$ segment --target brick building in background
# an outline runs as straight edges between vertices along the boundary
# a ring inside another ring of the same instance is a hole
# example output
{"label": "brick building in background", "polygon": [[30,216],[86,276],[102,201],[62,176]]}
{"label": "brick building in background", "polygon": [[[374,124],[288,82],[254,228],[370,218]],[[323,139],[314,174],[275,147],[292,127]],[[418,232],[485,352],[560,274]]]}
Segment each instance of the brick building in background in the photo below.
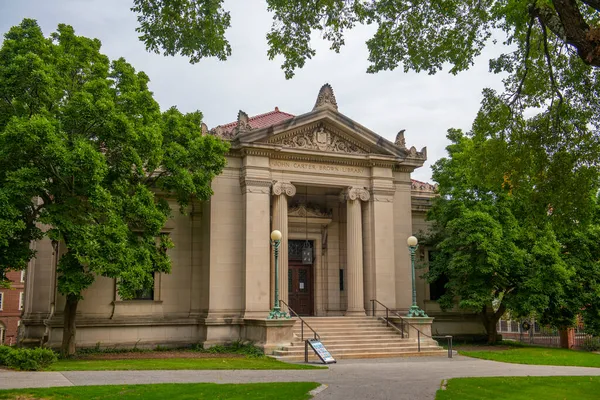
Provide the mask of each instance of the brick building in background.
{"label": "brick building in background", "polygon": [[23,308],[24,300],[24,285],[25,271],[11,271],[7,273],[7,277],[11,282],[11,288],[0,288],[0,344],[13,345],[17,343],[17,334]]}

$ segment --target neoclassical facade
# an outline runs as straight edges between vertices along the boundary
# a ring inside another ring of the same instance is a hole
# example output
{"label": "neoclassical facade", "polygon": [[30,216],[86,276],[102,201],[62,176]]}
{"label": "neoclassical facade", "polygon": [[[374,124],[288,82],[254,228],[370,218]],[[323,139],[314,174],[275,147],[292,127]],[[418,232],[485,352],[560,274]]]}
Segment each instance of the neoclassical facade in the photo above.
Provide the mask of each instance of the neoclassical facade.
{"label": "neoclassical facade", "polygon": [[[324,84],[311,111],[298,116],[276,110],[250,118],[241,110],[236,121],[204,132],[230,141],[231,147],[224,172],[212,182],[214,194],[209,202],[192,204],[186,215],[175,214],[164,228],[176,246],[171,252],[172,274],[156,274],[154,285],[133,300],[121,300],[113,279],[99,277],[85,294],[77,312],[77,342],[78,346],[148,344],[219,343],[248,338],[251,326],[261,326],[273,305],[275,270],[269,233],[276,228],[282,232],[278,270],[280,298],[299,315],[322,316],[363,316],[371,312],[371,298],[403,313],[411,306],[411,267],[406,238],[427,228],[425,214],[435,190],[431,185],[411,180],[411,173],[426,161],[426,150],[406,146],[403,131],[391,142],[340,113],[332,88]],[[36,244],[37,256],[28,268],[22,338],[33,342],[41,341],[53,346],[61,344],[64,298],[56,292],[56,261],[62,250],[45,240]],[[432,314],[441,313],[430,300],[430,286],[420,279],[417,283],[419,305]],[[470,321],[460,316],[449,322],[457,329]],[[424,248],[418,255],[426,261],[427,253]]]}

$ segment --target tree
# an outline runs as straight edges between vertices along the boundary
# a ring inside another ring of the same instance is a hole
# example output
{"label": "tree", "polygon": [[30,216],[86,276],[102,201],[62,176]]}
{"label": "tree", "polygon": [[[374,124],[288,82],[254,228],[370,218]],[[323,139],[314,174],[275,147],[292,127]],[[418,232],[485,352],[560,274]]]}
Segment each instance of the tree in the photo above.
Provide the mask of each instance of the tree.
{"label": "tree", "polygon": [[[570,207],[566,200],[555,197],[552,189],[546,186],[554,180],[546,178],[556,165],[547,162],[546,152],[539,148],[526,147],[517,141],[509,141],[496,135],[486,122],[499,119],[482,112],[478,116],[471,132],[466,135],[458,130],[450,130],[448,137],[453,143],[447,148],[450,157],[439,160],[434,167],[434,180],[439,183],[439,195],[428,215],[433,224],[427,243],[435,248],[435,255],[425,276],[430,283],[442,278],[447,279],[445,294],[438,300],[442,308],[449,309],[458,300],[459,307],[478,312],[488,334],[488,342],[496,342],[496,323],[506,310],[517,316],[527,316],[533,313],[544,314],[552,306],[561,303],[573,316],[590,297],[577,285],[586,275],[578,275],[584,268],[589,270],[588,259],[578,265],[566,255],[565,246],[559,239],[567,234],[567,221],[583,230],[590,226],[596,212],[594,194],[598,188],[597,175],[592,168],[569,168],[566,160],[560,165],[568,170],[560,174],[568,188],[574,181],[581,185],[577,192],[588,194],[587,198],[577,199],[577,207]],[[506,173],[511,166],[522,172],[517,176]],[[531,121],[524,128],[535,132],[538,126]],[[576,294],[578,300],[567,304],[565,299]],[[529,138],[533,133],[521,136]]]}
{"label": "tree", "polygon": [[574,272],[569,280],[565,283],[563,292],[550,297],[548,306],[540,315],[540,322],[562,329],[574,327],[580,318],[584,324],[584,329],[588,333],[596,336],[600,335],[600,199],[596,198],[596,209],[591,223],[587,225],[574,225],[571,231],[566,233],[559,239],[562,245],[562,257],[567,265],[571,267]]}
{"label": "tree", "polygon": [[[274,22],[267,36],[269,58],[283,57],[282,69],[288,79],[316,53],[311,46],[312,33],[319,31],[337,53],[344,44],[346,32],[359,24],[376,25],[377,31],[367,42],[371,73],[402,67],[406,71],[436,73],[447,67],[453,75],[468,69],[486,46],[502,40],[505,52],[489,62],[491,72],[505,74],[503,94],[484,91],[483,110],[502,118],[498,123],[505,137],[546,152],[544,156],[557,168],[571,152],[578,163],[597,167],[600,121],[600,0],[493,0],[483,1],[461,0],[406,1],[398,0],[309,0],[301,2],[285,0],[267,0],[268,10],[272,12]],[[230,24],[229,13],[224,9],[222,0],[134,0],[133,10],[138,16],[140,37],[149,49],[156,52],[162,49],[165,55],[181,54],[190,57],[191,63],[212,55],[224,60],[232,51],[224,33]],[[557,197],[565,198],[572,194],[571,189],[556,184],[553,188]],[[528,175],[512,167],[506,171],[509,181],[519,180],[517,175]],[[537,124],[537,130],[523,129],[525,123]],[[519,137],[525,134],[533,134],[530,138]],[[578,197],[588,195],[577,191]],[[493,123],[487,123],[498,132]]]}
{"label": "tree", "polygon": [[126,299],[152,282],[154,272],[170,272],[170,261],[166,250],[174,245],[167,236],[160,233],[172,211],[167,198],[176,199],[182,213],[191,201],[208,199],[211,194],[210,181],[223,170],[228,145],[215,137],[202,134],[200,112],[183,115],[174,107],[162,113],[148,88],[148,77],[142,72],[138,72],[122,58],[111,62],[101,53],[99,40],[76,36],[72,27],[63,24],[47,39],[34,20],[26,19],[6,33],[0,52],[0,267],[2,278],[6,269],[22,269],[33,255],[29,243],[46,236],[66,249],[58,261],[58,290],[66,299],[62,348],[63,355],[75,352],[76,309],[84,291],[99,276],[116,278],[120,295]]}

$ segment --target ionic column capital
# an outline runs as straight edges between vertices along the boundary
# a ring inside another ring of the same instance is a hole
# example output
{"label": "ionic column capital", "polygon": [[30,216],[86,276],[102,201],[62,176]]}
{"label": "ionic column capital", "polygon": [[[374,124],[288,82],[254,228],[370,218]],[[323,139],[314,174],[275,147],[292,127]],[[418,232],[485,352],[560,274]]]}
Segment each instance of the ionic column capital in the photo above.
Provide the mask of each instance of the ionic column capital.
{"label": "ionic column capital", "polygon": [[272,187],[272,194],[276,196],[278,196],[284,194],[288,196],[289,197],[293,197],[296,193],[296,187],[292,184],[290,182],[280,181],[274,181]]}
{"label": "ionic column capital", "polygon": [[345,189],[340,193],[340,201],[344,202],[346,201],[353,200],[368,201],[370,198],[370,193],[367,189],[360,187],[349,187]]}

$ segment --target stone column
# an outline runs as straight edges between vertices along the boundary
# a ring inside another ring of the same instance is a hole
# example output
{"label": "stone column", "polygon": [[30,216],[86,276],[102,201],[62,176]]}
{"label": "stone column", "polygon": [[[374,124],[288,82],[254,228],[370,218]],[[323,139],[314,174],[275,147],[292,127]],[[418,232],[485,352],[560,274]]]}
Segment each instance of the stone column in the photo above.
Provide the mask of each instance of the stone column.
{"label": "stone column", "polygon": [[363,260],[362,216],[361,207],[361,201],[368,201],[370,197],[369,191],[363,188],[349,187],[341,193],[341,200],[346,201],[347,209],[347,236],[346,234],[347,260],[348,305],[345,316],[365,316],[364,299]]}
{"label": "stone column", "polygon": [[[279,252],[279,298],[287,303],[289,301],[288,294],[288,197],[294,197],[296,190],[295,186],[289,182],[275,181],[272,186],[273,200],[272,230],[278,230],[282,233],[282,237]],[[272,262],[272,278],[273,286],[271,291],[272,295],[271,297],[273,302],[274,284],[274,265]],[[287,307],[283,306],[281,311],[287,311]]]}

